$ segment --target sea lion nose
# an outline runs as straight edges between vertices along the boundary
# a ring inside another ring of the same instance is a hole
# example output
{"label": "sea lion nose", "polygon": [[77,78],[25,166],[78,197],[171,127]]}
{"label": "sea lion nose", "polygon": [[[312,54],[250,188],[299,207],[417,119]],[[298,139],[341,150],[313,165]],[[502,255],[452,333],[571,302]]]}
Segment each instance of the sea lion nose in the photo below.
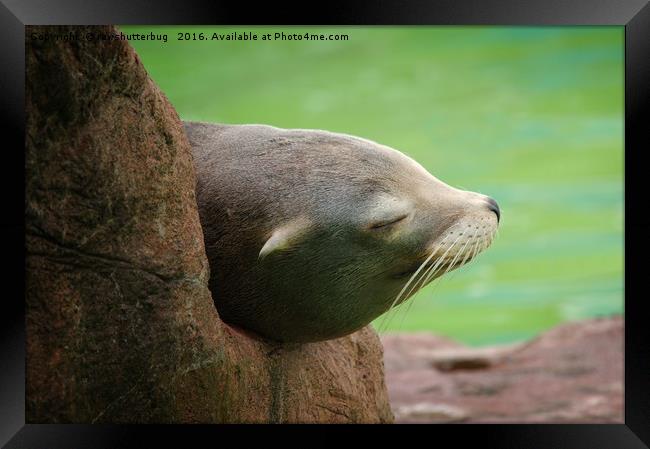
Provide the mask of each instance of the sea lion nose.
{"label": "sea lion nose", "polygon": [[497,202],[492,198],[490,197],[486,197],[486,201],[489,209],[496,214],[498,223],[500,220],[500,209]]}

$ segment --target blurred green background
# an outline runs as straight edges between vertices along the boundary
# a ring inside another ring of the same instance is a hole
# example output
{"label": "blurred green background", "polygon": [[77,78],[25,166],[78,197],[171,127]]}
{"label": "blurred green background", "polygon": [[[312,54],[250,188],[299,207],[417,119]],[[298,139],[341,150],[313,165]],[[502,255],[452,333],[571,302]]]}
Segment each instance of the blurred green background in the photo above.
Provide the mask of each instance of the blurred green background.
{"label": "blurred green background", "polygon": [[[229,123],[260,123],[289,128],[317,128],[361,136],[394,147],[416,159],[433,174],[450,185],[494,196],[502,208],[499,236],[491,248],[468,265],[428,286],[412,299],[409,311],[397,309],[387,331],[432,331],[474,345],[523,340],[564,321],[623,312],[623,55],[624,27],[281,27],[121,27],[123,32],[168,33],[169,42],[131,41],[147,70],[175,106],[182,119]],[[216,32],[346,33],[348,41],[176,41],[177,32],[211,33]]]}

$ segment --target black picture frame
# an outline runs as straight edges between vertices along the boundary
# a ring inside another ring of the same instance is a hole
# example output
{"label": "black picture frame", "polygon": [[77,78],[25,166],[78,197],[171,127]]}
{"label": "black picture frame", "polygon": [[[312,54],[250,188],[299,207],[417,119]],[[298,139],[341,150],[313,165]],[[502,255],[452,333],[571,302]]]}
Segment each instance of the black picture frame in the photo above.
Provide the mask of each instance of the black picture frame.
{"label": "black picture frame", "polygon": [[238,444],[267,432],[324,429],[328,432],[321,442],[340,443],[353,426],[259,426],[253,433],[247,426],[172,425],[65,425],[25,424],[25,355],[24,292],[24,258],[24,91],[25,83],[24,26],[42,24],[200,24],[409,25],[619,25],[625,27],[625,412],[625,424],[591,425],[556,424],[540,425],[518,425],[354,426],[369,436],[383,438],[395,436],[404,442],[404,432],[420,431],[425,442],[453,441],[455,448],[473,442],[489,448],[608,448],[647,448],[650,443],[650,341],[646,331],[648,315],[644,314],[645,294],[635,294],[645,268],[642,255],[648,254],[650,244],[645,232],[650,226],[645,209],[648,203],[643,149],[648,147],[646,121],[650,91],[650,7],[647,0],[477,0],[349,2],[318,4],[323,9],[282,7],[274,3],[256,6],[243,2],[211,2],[198,0],[149,2],[132,0],[92,1],[72,0],[3,0],[0,10],[2,68],[0,72],[2,138],[4,163],[0,165],[0,237],[5,261],[2,272],[4,297],[0,333],[1,360],[0,411],[0,443],[9,448],[40,448],[188,446],[195,440],[226,444],[226,433],[236,432]]}

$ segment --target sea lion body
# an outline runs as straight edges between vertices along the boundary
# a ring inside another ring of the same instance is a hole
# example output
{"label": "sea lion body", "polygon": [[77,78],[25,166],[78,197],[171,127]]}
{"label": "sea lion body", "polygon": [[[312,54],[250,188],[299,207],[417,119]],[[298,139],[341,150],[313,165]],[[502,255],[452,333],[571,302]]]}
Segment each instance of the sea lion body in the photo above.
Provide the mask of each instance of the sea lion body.
{"label": "sea lion body", "polygon": [[[224,321],[252,331],[268,339],[285,342],[309,342],[339,337],[358,330],[391,307],[409,278],[426,261],[441,258],[456,267],[449,259],[456,254],[457,263],[471,259],[491,237],[497,225],[496,203],[483,195],[454,189],[435,178],[414,161],[396,150],[361,138],[319,130],[291,130],[262,125],[225,125],[185,122],[185,129],[193,149],[197,175],[197,201],[211,273],[209,285],[219,314]],[[443,254],[454,239],[456,246]]]}

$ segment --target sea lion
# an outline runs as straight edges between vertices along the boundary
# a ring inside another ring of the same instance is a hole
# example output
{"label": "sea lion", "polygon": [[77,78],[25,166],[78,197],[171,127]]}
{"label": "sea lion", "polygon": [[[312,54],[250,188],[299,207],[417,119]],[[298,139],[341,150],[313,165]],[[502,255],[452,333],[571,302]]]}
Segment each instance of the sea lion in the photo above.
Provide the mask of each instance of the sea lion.
{"label": "sea lion", "polygon": [[225,322],[245,329],[271,340],[283,342],[311,342],[340,337],[358,330],[392,307],[407,299],[433,279],[469,261],[490,244],[497,228],[500,212],[496,202],[485,195],[456,189],[435,178],[419,164],[399,151],[362,138],[320,130],[284,129],[263,125],[227,125],[185,122],[185,129],[192,147],[197,175],[196,196],[211,273],[209,285],[219,314]]}

